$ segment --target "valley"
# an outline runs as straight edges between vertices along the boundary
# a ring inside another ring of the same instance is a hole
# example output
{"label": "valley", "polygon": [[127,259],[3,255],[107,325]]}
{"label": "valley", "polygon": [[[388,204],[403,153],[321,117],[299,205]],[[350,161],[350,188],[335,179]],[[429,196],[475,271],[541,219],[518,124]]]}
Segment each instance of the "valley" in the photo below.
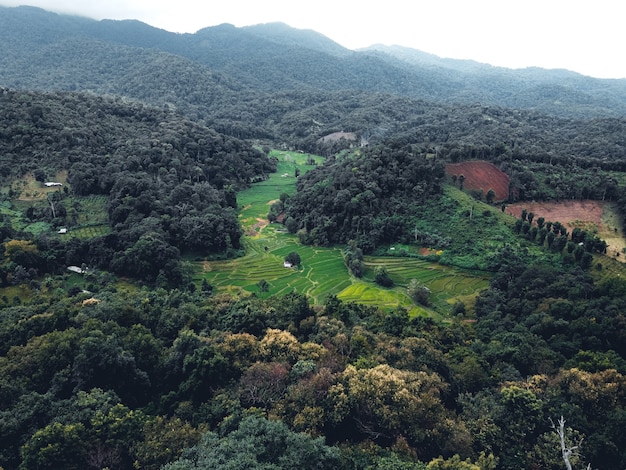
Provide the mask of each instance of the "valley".
{"label": "valley", "polygon": [[571,467],[610,470],[626,467],[626,81],[595,79],[564,70],[506,69],[383,45],[352,52],[320,34],[274,23],[240,28],[225,23],[190,34],[170,33],[137,21],[98,20],[51,13],[34,7],[0,8],[0,470],[88,469],[133,470],[293,470],[559,470],[564,467],[563,446],[578,446]]}
{"label": "valley", "polygon": [[[312,156],[291,152],[274,151],[269,155],[278,158],[277,172],[270,175],[267,181],[256,183],[249,189],[239,193],[238,199],[242,208],[239,216],[247,236],[244,245],[246,252],[244,256],[235,260],[198,262],[199,273],[193,277],[198,286],[204,278],[214,287],[231,292],[238,288],[264,297],[283,294],[294,291],[306,294],[315,305],[321,306],[329,295],[335,296],[344,301],[362,303],[387,310],[402,307],[408,310],[411,315],[424,315],[444,319],[449,316],[456,301],[471,304],[479,291],[488,285],[489,273],[476,273],[439,265],[435,262],[406,257],[378,256],[365,257],[366,273],[362,280],[352,277],[344,263],[341,247],[324,248],[301,245],[295,235],[289,234],[281,224],[268,224],[267,217],[271,203],[284,193],[295,194],[295,172],[305,173],[314,167],[305,163]],[[410,279],[418,279],[431,290],[433,302],[429,308],[416,305],[405,292]],[[385,265],[396,285],[393,289],[382,288],[374,283],[374,266]],[[296,269],[283,267],[283,258],[291,251],[297,251],[303,260],[302,267]],[[269,282],[269,287],[265,293],[261,291],[258,284],[262,280]],[[417,247],[405,247],[416,253]]]}

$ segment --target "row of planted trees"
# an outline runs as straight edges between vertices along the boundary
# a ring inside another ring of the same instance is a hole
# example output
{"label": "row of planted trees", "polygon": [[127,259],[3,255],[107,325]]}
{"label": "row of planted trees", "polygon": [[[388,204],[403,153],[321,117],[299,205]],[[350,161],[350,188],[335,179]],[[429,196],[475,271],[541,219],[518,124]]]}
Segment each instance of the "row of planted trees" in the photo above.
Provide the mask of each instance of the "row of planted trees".
{"label": "row of planted trees", "polygon": [[545,221],[544,217],[538,217],[535,221],[535,214],[524,209],[519,219],[517,219],[513,227],[514,232],[523,236],[529,240],[547,248],[556,253],[562,253],[568,262],[574,261],[587,269],[593,262],[592,253],[602,253],[606,255],[608,244],[593,233],[576,227],[570,233],[565,225],[559,222]]}

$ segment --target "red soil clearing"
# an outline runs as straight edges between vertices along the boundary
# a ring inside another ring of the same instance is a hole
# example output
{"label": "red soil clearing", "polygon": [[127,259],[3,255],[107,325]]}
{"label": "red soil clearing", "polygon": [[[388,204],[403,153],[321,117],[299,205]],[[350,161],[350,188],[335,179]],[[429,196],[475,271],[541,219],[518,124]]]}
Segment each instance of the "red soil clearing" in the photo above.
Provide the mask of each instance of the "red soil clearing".
{"label": "red soil clearing", "polygon": [[[466,190],[482,190],[485,195],[491,188],[495,193],[494,201],[499,201],[506,200],[509,196],[509,177],[492,163],[484,161],[470,161],[466,162],[446,164],[446,174],[449,176],[464,176],[463,188]],[[459,184],[457,179],[457,185]]]}
{"label": "red soil clearing", "polygon": [[534,213],[534,222],[541,216],[547,221],[556,222],[557,221],[570,228],[578,227],[582,229],[588,229],[594,227],[599,231],[603,230],[602,218],[605,203],[600,201],[581,200],[569,200],[561,202],[526,202],[513,204],[506,206],[506,212],[520,219],[523,209]]}
{"label": "red soil clearing", "polygon": [[539,217],[543,217],[546,222],[559,222],[567,227],[569,232],[577,227],[583,230],[593,232],[597,231],[598,236],[608,244],[607,255],[625,264],[626,242],[622,228],[622,220],[613,203],[586,200],[580,201],[574,199],[561,202],[527,202],[508,205],[505,210],[519,219],[524,209],[534,214],[533,225]]}

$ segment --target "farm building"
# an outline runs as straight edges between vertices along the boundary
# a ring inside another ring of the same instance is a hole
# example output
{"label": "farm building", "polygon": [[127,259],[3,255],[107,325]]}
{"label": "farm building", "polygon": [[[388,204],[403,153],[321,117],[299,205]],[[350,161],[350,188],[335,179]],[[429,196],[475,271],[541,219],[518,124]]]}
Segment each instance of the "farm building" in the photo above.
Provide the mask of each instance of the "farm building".
{"label": "farm building", "polygon": [[62,185],[62,183],[58,182],[46,182],[45,181],[44,186],[49,187],[63,186]]}

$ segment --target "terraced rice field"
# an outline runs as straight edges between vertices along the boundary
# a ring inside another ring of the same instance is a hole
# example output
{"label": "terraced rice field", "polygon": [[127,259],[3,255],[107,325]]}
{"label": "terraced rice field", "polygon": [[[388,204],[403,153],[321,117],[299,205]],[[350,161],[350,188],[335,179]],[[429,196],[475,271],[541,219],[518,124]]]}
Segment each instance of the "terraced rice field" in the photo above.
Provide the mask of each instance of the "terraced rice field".
{"label": "terraced rice field", "polygon": [[71,230],[67,233],[68,236],[83,239],[89,239],[109,234],[111,231],[110,227],[106,224],[101,224],[97,225],[87,226],[75,228]]}
{"label": "terraced rice field", "polygon": [[[270,175],[267,180],[254,184],[251,189],[238,193],[237,197],[238,203],[241,208],[239,217],[244,230],[249,235],[256,235],[267,222],[267,217],[271,204],[278,199],[283,192],[290,195],[296,192],[295,185],[297,179],[295,173],[297,168],[302,174],[315,167],[306,163],[307,155],[291,152],[274,151],[272,155],[280,159],[276,173]],[[314,157],[318,163],[322,161],[321,157]]]}
{"label": "terraced rice field", "polygon": [[[472,300],[476,293],[488,286],[489,276],[480,273],[476,273],[445,266],[419,259],[412,258],[367,257],[365,261],[366,269],[364,279],[371,282],[361,282],[342,292],[339,297],[343,300],[350,301],[356,301],[391,307],[401,305],[417,313],[437,312],[441,314],[446,314],[457,301],[467,302]],[[406,293],[406,287],[411,279],[416,279],[431,290],[431,306],[427,309],[415,305]],[[382,289],[373,283],[374,271],[377,266],[384,266],[396,285],[391,289]]]}
{"label": "terraced rice field", "polygon": [[[244,257],[232,260],[203,262],[201,277],[206,278],[209,283],[215,287],[227,289],[240,288],[250,292],[260,293],[257,283],[264,278],[271,286],[267,295],[282,294],[295,291],[309,295],[314,303],[322,303],[328,294],[337,294],[351,282],[339,248],[330,249],[302,246],[297,243],[296,237],[277,231],[273,224],[264,231],[264,236],[256,239],[245,239],[246,253]],[[297,251],[302,259],[302,266],[298,268],[285,268],[283,262],[286,255],[293,251]]]}
{"label": "terraced rice field", "polygon": [[[277,172],[268,179],[239,194],[240,220],[246,234],[243,240],[247,255],[237,259],[222,261],[200,261],[196,263],[195,282],[200,283],[204,278],[217,290],[250,292],[261,296],[278,295],[294,291],[307,294],[315,304],[323,304],[328,295],[336,295],[344,301],[352,301],[388,309],[403,306],[413,314],[418,314],[445,317],[456,301],[470,302],[480,290],[487,287],[489,281],[486,276],[436,264],[421,259],[393,257],[366,257],[366,276],[360,280],[350,275],[343,261],[342,247],[314,247],[301,245],[296,236],[286,233],[281,224],[268,224],[267,215],[271,203],[279,198],[282,193],[292,194],[295,190],[295,168],[302,173],[313,167],[304,165],[307,156],[290,152],[276,152],[280,162]],[[406,293],[406,286],[414,277],[431,289],[431,307],[427,308],[415,305]],[[373,282],[373,272],[377,265],[384,265],[396,285],[390,289],[381,288]],[[292,251],[297,251],[303,262],[301,268],[284,268],[283,259]],[[269,291],[265,293],[260,291],[258,284],[262,279],[269,283]]]}

